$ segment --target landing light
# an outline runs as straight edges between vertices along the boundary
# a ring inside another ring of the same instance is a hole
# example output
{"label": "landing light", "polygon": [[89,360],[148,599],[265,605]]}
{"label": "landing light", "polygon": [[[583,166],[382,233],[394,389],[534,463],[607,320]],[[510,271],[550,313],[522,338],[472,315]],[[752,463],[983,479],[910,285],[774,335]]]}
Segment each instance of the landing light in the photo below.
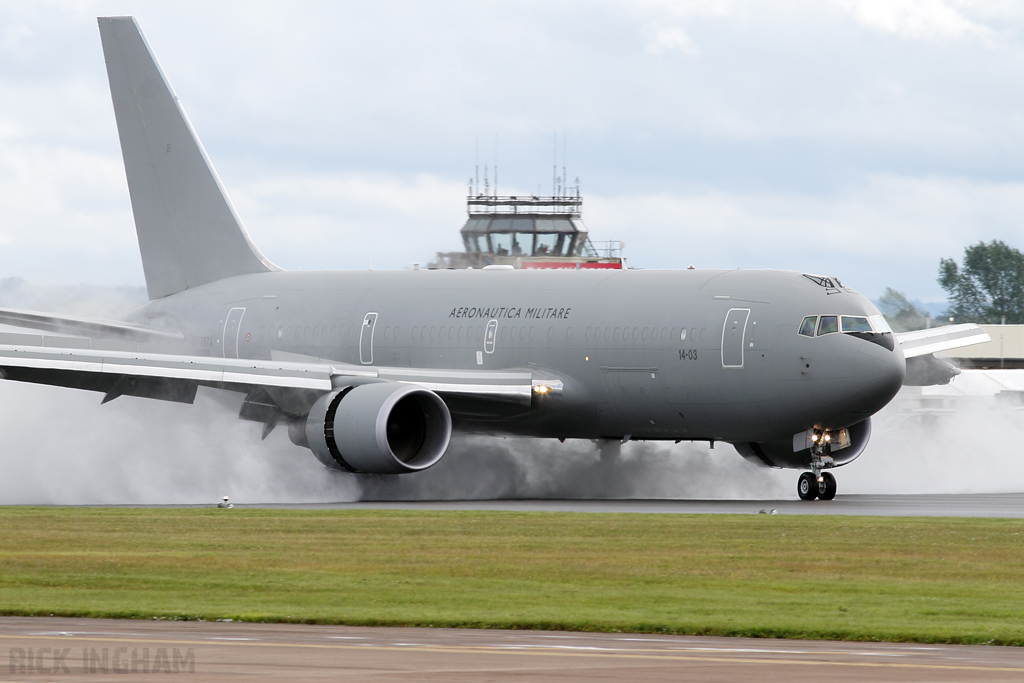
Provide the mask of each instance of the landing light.
{"label": "landing light", "polygon": [[827,432],[824,436],[825,441],[827,441],[827,442],[831,440],[831,435],[828,433]]}
{"label": "landing light", "polygon": [[545,385],[535,385],[533,388],[534,393],[541,394],[546,394],[551,390],[549,386]]}

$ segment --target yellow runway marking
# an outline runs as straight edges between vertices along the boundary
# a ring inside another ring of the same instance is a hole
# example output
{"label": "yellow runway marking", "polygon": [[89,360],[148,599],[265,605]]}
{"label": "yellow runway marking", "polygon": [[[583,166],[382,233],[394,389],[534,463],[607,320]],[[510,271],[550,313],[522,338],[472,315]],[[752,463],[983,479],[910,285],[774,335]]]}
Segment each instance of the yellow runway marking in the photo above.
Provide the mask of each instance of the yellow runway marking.
{"label": "yellow runway marking", "polygon": [[[1024,667],[1008,667],[878,662],[847,662],[810,660],[665,654],[661,651],[639,649],[599,652],[574,652],[553,650],[548,646],[515,646],[509,647],[477,646],[412,645],[406,646],[255,642],[247,641],[175,640],[159,638],[131,638],[115,637],[67,636],[56,633],[49,637],[83,641],[112,642],[205,646],[225,645],[257,647],[319,649],[346,651],[392,651],[446,654],[478,654],[605,658],[610,659],[636,659],[656,661],[676,661],[722,663],[820,666],[825,665],[850,667],[966,671],[1015,672],[1024,673]],[[0,634],[0,638],[13,639],[38,639],[45,636],[32,636]],[[819,654],[848,654],[840,652],[830,653]],[[812,656],[820,653],[807,653]]]}

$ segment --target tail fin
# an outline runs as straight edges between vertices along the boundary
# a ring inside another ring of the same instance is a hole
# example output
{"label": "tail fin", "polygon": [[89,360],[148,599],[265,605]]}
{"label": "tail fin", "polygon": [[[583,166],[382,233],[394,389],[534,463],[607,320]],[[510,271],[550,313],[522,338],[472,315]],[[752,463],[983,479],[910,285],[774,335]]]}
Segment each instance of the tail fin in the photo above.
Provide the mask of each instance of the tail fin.
{"label": "tail fin", "polygon": [[277,270],[252,243],[206,153],[140,29],[134,17],[101,17],[98,21],[149,297],[154,299],[231,276]]}

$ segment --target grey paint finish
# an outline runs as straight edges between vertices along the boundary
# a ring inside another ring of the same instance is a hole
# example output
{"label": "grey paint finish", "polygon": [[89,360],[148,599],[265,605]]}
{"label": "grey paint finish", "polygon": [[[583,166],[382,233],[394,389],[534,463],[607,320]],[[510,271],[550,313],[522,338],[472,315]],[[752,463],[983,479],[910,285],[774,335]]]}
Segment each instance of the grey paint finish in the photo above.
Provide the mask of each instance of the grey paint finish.
{"label": "grey paint finish", "polygon": [[276,269],[251,242],[186,115],[133,17],[102,17],[98,21],[149,296],[152,300],[231,275],[262,272]]}
{"label": "grey paint finish", "polygon": [[[241,358],[270,359],[277,351],[361,366],[367,352],[364,321],[374,312],[373,361],[377,367],[476,370],[522,369],[563,382],[561,395],[534,396],[533,409],[504,415],[499,409],[462,410],[452,407],[460,428],[474,432],[586,438],[711,439],[730,441],[790,440],[793,434],[814,426],[837,428],[860,422],[885,405],[903,382],[903,355],[843,333],[808,339],[795,334],[803,317],[823,311],[870,316],[877,312],[869,300],[847,288],[831,295],[797,272],[738,271],[620,271],[616,272],[452,271],[280,272],[230,278],[154,302],[137,312],[133,322],[185,333],[184,355],[219,355],[221,322],[232,308],[246,307],[238,335]],[[743,367],[722,367],[721,329],[739,301],[749,312],[743,344]],[[496,320],[493,352],[489,354],[486,332],[489,321]]]}

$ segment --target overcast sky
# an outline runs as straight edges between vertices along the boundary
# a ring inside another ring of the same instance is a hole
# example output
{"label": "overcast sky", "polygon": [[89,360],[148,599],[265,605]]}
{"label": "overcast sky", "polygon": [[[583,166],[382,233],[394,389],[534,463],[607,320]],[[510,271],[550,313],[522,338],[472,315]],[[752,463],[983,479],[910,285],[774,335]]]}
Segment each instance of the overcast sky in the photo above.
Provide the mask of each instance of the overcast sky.
{"label": "overcast sky", "polygon": [[622,239],[631,264],[642,268],[784,268],[832,274],[873,298],[889,285],[928,302],[945,298],[935,279],[940,257],[960,257],[966,244],[999,238],[1024,249],[1024,3],[939,0],[842,0],[810,2],[612,1],[234,3],[218,2],[0,2],[0,275],[55,283],[142,284],[143,280],[95,16],[136,15],[255,241],[270,259],[287,269],[400,268],[429,260],[435,251],[456,249],[478,145],[481,166],[498,163],[501,193],[550,191],[555,133],[566,136],[569,177],[581,181],[585,221],[595,239]]}

